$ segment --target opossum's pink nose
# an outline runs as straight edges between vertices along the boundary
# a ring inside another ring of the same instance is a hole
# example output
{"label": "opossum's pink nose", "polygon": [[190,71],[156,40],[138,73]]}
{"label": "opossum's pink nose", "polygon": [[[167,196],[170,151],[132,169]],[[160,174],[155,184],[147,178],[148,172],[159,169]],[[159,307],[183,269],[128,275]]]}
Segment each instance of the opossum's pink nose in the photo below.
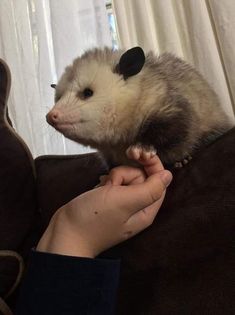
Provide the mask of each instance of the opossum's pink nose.
{"label": "opossum's pink nose", "polygon": [[60,111],[57,110],[57,109],[53,109],[46,115],[46,119],[49,124],[53,126],[55,126],[59,121],[61,115]]}

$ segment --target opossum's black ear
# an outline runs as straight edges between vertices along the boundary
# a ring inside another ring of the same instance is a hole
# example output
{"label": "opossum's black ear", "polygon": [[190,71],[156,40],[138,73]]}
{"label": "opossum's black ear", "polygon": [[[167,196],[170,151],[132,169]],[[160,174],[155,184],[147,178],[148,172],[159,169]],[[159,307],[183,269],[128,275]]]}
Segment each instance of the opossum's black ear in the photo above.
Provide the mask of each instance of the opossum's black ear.
{"label": "opossum's black ear", "polygon": [[126,51],[121,57],[119,63],[116,68],[116,72],[117,72],[123,76],[125,80],[129,77],[138,74],[141,70],[145,62],[145,55],[141,47],[135,47]]}
{"label": "opossum's black ear", "polygon": [[55,89],[56,88],[56,84],[51,84],[51,87]]}

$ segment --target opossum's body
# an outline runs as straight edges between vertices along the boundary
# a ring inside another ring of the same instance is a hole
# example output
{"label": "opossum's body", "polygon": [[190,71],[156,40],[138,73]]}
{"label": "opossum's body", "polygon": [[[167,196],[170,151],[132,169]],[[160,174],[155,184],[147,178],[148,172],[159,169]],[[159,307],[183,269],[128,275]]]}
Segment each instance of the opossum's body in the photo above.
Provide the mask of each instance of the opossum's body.
{"label": "opossum's body", "polygon": [[166,53],[158,57],[150,53],[145,56],[140,48],[136,47],[124,53],[120,51],[113,51],[107,48],[103,50],[97,49],[89,51],[74,61],[73,65],[67,67],[56,87],[56,104],[47,117],[48,122],[67,137],[85,145],[89,145],[101,151],[110,164],[129,164],[125,151],[131,145],[140,145],[147,148],[154,147],[164,164],[174,164],[193,154],[194,151],[204,143],[211,141],[232,127],[232,124],[221,108],[216,94],[198,72],[185,62],[170,54]]}

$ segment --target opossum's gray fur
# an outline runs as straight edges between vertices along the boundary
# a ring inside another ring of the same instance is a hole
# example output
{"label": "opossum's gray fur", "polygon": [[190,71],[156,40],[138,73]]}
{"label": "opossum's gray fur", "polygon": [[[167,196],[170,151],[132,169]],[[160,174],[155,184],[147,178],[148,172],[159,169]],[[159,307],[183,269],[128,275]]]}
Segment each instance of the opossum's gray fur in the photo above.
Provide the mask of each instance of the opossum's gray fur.
{"label": "opossum's gray fur", "polygon": [[[74,61],[73,65],[67,67],[56,88],[56,105],[52,110],[60,110],[61,124],[67,124],[67,129],[60,128],[60,121],[53,126],[68,137],[85,145],[89,145],[100,150],[108,161],[113,164],[129,163],[125,151],[131,145],[141,145],[147,147],[154,147],[165,164],[173,164],[193,154],[195,150],[205,143],[210,142],[231,128],[233,124],[222,109],[216,94],[202,76],[189,64],[169,53],[165,53],[157,57],[151,52],[147,54],[143,67],[139,73],[126,78],[118,72],[118,64],[123,51],[115,51],[107,48],[88,51]],[[95,94],[87,100],[79,96],[86,87],[91,87]],[[81,123],[88,120],[87,124]]]}

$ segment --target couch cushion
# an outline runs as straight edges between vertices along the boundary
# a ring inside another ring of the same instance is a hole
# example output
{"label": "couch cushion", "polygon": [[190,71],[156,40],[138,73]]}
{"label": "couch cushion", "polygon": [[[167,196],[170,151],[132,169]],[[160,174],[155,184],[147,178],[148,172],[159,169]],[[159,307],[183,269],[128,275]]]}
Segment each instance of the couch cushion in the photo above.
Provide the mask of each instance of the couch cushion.
{"label": "couch cushion", "polygon": [[103,159],[99,155],[98,153],[88,153],[88,154],[61,156],[43,156],[36,159],[35,163],[37,175],[37,191],[39,204],[41,212],[41,221],[42,231],[44,230],[54,212],[60,207],[80,194],[93,188],[98,182],[100,175],[107,173],[107,166]]}

